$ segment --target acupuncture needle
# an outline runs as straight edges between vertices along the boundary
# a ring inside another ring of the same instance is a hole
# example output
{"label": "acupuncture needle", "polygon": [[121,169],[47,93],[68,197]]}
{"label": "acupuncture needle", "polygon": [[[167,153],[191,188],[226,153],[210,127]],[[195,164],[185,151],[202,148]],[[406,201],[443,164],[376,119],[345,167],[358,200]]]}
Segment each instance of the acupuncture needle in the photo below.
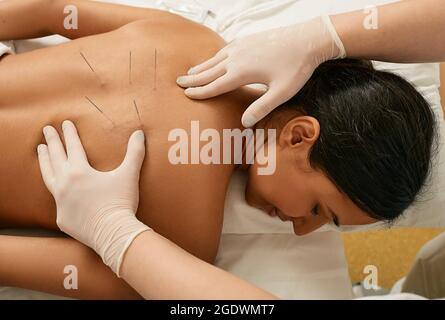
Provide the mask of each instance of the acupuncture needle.
{"label": "acupuncture needle", "polygon": [[140,124],[141,122],[142,124],[141,119],[138,107],[136,101],[137,100],[133,100],[134,106],[138,117]]}
{"label": "acupuncture needle", "polygon": [[88,96],[85,96],[85,97],[95,108],[97,110],[106,118],[114,125],[116,124],[100,109]]}

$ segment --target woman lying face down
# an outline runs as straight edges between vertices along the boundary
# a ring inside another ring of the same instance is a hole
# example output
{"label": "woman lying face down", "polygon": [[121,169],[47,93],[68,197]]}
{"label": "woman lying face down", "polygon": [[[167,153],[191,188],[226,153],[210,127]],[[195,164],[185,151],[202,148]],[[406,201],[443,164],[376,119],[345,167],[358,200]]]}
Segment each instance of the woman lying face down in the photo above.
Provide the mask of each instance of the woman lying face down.
{"label": "woman lying face down", "polygon": [[[191,121],[198,120],[202,129],[241,129],[240,117],[254,97],[244,89],[216,98],[203,101],[189,100],[175,82],[177,75],[214,54],[225,44],[218,35],[204,27],[166,12],[85,1],[69,1],[78,7],[80,16],[87,16],[79,30],[62,30],[64,1],[53,1],[48,8],[37,1],[0,1],[1,12],[14,20],[6,20],[0,31],[0,40],[37,37],[57,33],[76,40],[64,44],[27,53],[2,57],[0,68],[0,227],[38,227],[57,229],[53,198],[44,186],[38,167],[36,146],[45,141],[41,129],[50,123],[59,129],[63,120],[70,119],[75,123],[91,164],[99,170],[110,170],[121,164],[130,133],[142,127],[147,137],[147,154],[141,173],[138,218],[162,235],[202,260],[213,262],[217,252],[222,225],[225,196],[231,175],[236,168],[235,164],[213,165],[175,165],[168,160],[168,151],[174,143],[167,139],[173,129],[189,130]],[[296,234],[308,233],[332,219],[327,207],[335,211],[341,224],[359,224],[396,217],[414,200],[428,174],[434,130],[432,113],[425,101],[411,86],[396,76],[374,71],[365,66],[341,61],[327,63],[320,67],[302,91],[256,127],[277,128],[275,174],[259,176],[257,163],[249,166],[250,180],[245,194],[249,203],[287,219],[293,218]],[[16,286],[81,298],[135,298],[135,292],[113,275],[89,249],[72,239],[50,238],[43,239],[0,236],[0,285]],[[62,287],[65,265],[76,265],[81,272],[78,291],[68,291]],[[18,28],[16,24],[24,23],[28,28]]]}
{"label": "woman lying face down", "polygon": [[435,151],[436,127],[433,112],[423,97],[406,81],[397,75],[373,69],[371,63],[347,59],[323,63],[299,93],[276,110],[256,127],[277,128],[276,159],[276,170],[274,175],[254,175],[257,165],[252,165],[246,196],[248,203],[282,219],[291,221],[296,234],[301,235],[310,232],[327,222],[332,222],[338,225],[356,225],[372,223],[380,220],[391,222],[400,217],[405,209],[415,201],[428,176]]}

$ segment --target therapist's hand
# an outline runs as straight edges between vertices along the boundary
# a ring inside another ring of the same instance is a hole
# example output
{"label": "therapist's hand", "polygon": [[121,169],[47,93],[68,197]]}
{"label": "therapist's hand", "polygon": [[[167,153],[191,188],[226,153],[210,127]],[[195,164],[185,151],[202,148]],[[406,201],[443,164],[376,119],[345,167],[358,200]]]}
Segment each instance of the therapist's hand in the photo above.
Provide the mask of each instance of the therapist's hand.
{"label": "therapist's hand", "polygon": [[232,42],[218,52],[215,56],[201,64],[190,69],[188,75],[179,77],[177,81],[178,85],[187,88],[184,93],[189,97],[195,99],[204,99],[216,96],[233,90],[244,85],[259,83],[267,85],[268,91],[248,107],[242,118],[242,122],[245,127],[250,127],[269,113],[278,106],[288,100],[300,90],[310,77],[315,69],[324,61],[345,56],[345,50],[328,16],[323,16],[311,20],[307,22],[271,30],[251,35]]}
{"label": "therapist's hand", "polygon": [[47,145],[43,144],[38,146],[38,155],[41,173],[45,184],[55,199],[57,207],[57,225],[64,232],[95,250],[110,267],[118,274],[124,253],[135,237],[149,228],[137,220],[135,216],[138,207],[139,197],[139,177],[141,168],[145,155],[145,141],[143,132],[140,130],[133,133],[130,138],[125,158],[118,168],[109,172],[99,172],[90,166],[76,129],[73,123],[69,121],[64,121],[62,126],[66,148],[66,152],[57,131],[52,126],[47,126],[43,130]]}

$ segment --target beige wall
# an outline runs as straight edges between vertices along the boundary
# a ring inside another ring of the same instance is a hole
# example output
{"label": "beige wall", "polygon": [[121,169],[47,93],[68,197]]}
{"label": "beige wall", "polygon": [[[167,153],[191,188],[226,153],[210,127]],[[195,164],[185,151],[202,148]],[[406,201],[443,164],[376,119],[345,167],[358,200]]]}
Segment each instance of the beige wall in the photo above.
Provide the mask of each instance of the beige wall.
{"label": "beige wall", "polygon": [[378,273],[378,284],[383,287],[387,288],[391,288],[395,282],[406,275],[412,264],[417,253],[424,244],[441,233],[445,231],[445,229],[411,228],[394,228],[387,230],[372,231],[351,233],[346,233],[342,234],[345,247],[345,251],[349,267],[349,271],[352,282],[363,281],[367,274],[364,273],[364,268],[369,265],[373,265],[377,267]]}

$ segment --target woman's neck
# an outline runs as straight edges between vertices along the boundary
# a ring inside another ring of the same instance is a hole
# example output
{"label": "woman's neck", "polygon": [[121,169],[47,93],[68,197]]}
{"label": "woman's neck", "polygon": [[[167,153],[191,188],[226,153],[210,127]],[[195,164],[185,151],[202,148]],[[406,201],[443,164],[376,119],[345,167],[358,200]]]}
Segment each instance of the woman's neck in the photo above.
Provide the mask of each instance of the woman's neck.
{"label": "woman's neck", "polygon": [[[248,131],[244,131],[245,139],[242,139],[242,144],[241,161],[235,164],[235,168],[242,170],[247,171],[254,162],[254,161],[259,162],[258,155],[261,159],[261,165],[267,165],[267,166],[275,164],[275,152],[276,130],[270,128],[266,129],[261,126],[256,126],[250,129],[243,129]],[[265,155],[265,148],[267,151],[267,156]],[[272,141],[272,144],[268,143]],[[273,161],[274,163],[270,163]]]}

